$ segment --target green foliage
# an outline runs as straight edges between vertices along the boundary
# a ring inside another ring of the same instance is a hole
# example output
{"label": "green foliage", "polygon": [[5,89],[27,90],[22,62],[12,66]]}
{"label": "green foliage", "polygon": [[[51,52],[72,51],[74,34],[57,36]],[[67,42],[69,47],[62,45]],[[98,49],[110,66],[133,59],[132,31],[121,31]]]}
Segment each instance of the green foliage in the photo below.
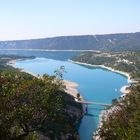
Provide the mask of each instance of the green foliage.
{"label": "green foliage", "polygon": [[106,52],[102,53],[92,52],[85,52],[80,54],[80,55],[73,58],[72,59],[72,60],[80,62],[82,62],[94,65],[104,65],[108,67],[110,67],[117,70],[130,73],[131,77],[137,79],[135,80],[140,80],[140,53],[139,51],[137,52]]}
{"label": "green foliage", "polygon": [[46,121],[51,118],[55,119],[56,116],[60,109],[62,109],[62,98],[61,94],[57,94],[62,90],[62,85],[59,79],[57,80],[56,80],[55,76],[51,76],[45,75],[41,78],[37,78],[25,73],[16,72],[12,71],[3,71],[1,72],[0,73],[0,121],[1,139],[17,138],[23,136],[27,136],[30,132],[35,131],[41,129],[42,124]]}
{"label": "green foliage", "polygon": [[1,70],[0,73],[0,140],[8,140],[12,139],[16,140],[34,140],[38,138],[44,136],[42,137],[48,136],[51,140],[56,138],[61,139],[62,134],[66,138],[68,133],[73,139],[77,139],[77,131],[76,126],[78,122],[82,115],[82,109],[81,105],[75,102],[73,96],[67,95],[64,91],[64,87],[62,84],[63,77],[62,72],[65,71],[64,67],[60,67],[60,69],[56,70],[54,76],[50,76],[46,74],[41,77],[35,77],[29,74],[22,72],[17,71],[19,70]]}
{"label": "green foliage", "polygon": [[24,139],[27,140],[37,140],[38,138],[38,136],[36,132],[33,132],[29,133],[29,135]]}
{"label": "green foliage", "polygon": [[54,72],[55,76],[50,76],[46,74],[41,77],[38,74],[38,78],[7,65],[6,63],[10,61],[18,58],[23,59],[27,57],[9,56],[0,56],[0,140],[11,140],[9,139],[18,140],[33,140],[47,137],[51,139],[62,139],[61,137],[68,139],[70,137],[74,140],[78,139],[77,127],[77,124],[82,116],[82,106],[74,101],[73,97],[65,93],[64,91],[65,85],[64,87],[62,83],[63,77],[63,72],[65,72],[64,66],[62,66]]}
{"label": "green foliage", "polygon": [[119,102],[115,102],[116,109],[111,113],[107,116],[109,117],[103,121],[103,126],[99,129],[99,133],[100,137],[104,140],[139,140],[140,138],[140,132],[139,134],[140,128],[140,90],[140,84],[138,84],[136,85],[131,87],[131,93],[125,96],[123,100],[122,98]]}

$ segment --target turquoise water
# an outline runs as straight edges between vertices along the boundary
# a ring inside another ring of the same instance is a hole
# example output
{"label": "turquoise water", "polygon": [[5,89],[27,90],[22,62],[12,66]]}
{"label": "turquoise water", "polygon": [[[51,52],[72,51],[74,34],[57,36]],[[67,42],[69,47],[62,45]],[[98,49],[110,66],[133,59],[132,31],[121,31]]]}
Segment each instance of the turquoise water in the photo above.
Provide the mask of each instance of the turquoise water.
{"label": "turquoise water", "polygon": [[[65,66],[66,72],[65,74],[64,72],[64,79],[76,82],[79,84],[78,90],[85,100],[99,102],[107,103],[111,103],[112,99],[119,97],[121,95],[120,90],[122,86],[127,84],[127,78],[123,76],[104,69],[92,67],[85,66],[74,64],[66,60],[69,58],[77,54],[77,52],[47,52],[43,52],[43,56],[42,54],[41,56],[42,52],[30,52],[24,51],[26,52],[17,52],[18,54],[23,55],[28,55],[37,56],[37,58],[30,60],[16,61],[15,66],[19,68],[23,68],[24,70],[29,71],[35,74],[39,74],[41,75],[45,73],[52,75],[56,69],[60,67],[61,66]],[[97,127],[98,125],[98,117],[102,107],[95,105],[90,105],[88,108],[88,113],[84,116],[82,120],[79,128],[80,138],[82,140],[91,140],[93,133]],[[15,54],[15,51],[13,52],[10,51],[10,54]],[[64,57],[63,59],[63,55],[64,53]]]}

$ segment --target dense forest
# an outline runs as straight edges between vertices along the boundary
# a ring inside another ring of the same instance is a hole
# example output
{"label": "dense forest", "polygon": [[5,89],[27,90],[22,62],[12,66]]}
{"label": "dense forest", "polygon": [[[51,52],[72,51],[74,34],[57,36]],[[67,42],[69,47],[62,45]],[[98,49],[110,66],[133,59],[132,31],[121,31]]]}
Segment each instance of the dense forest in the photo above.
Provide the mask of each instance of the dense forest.
{"label": "dense forest", "polygon": [[106,115],[103,115],[101,121],[101,125],[102,124],[97,130],[94,136],[98,136],[98,139],[107,140],[140,140],[140,88],[140,52],[117,52],[115,53],[111,52],[105,53],[101,53],[85,52],[87,53],[83,53],[78,56],[73,58],[74,61],[96,65],[104,65],[121,71],[130,73],[131,79],[138,81],[136,82],[138,83],[132,82],[130,88],[129,86],[130,93],[126,94],[119,98],[112,101],[112,106],[106,110],[105,111]]}
{"label": "dense forest", "polygon": [[0,49],[39,49],[58,50],[89,50],[108,51],[113,51],[136,50],[140,50],[140,32],[136,32],[138,33],[127,33],[113,34],[95,35],[90,35],[72,36],[64,36],[48,38],[38,39],[26,40],[2,41],[0,43]]}
{"label": "dense forest", "polygon": [[10,56],[1,56],[0,59],[0,140],[26,140],[49,139],[53,140],[54,139],[58,140],[62,139],[67,140],[73,139],[74,140],[78,140],[79,136],[77,130],[79,121],[82,116],[82,109],[81,105],[75,102],[73,97],[65,93],[65,88],[62,83],[62,79],[63,79],[62,75],[64,68],[62,67],[54,72],[54,76],[50,76],[46,74],[41,77],[35,77],[29,74],[25,73],[6,65],[7,62],[12,59],[22,58],[24,57]]}

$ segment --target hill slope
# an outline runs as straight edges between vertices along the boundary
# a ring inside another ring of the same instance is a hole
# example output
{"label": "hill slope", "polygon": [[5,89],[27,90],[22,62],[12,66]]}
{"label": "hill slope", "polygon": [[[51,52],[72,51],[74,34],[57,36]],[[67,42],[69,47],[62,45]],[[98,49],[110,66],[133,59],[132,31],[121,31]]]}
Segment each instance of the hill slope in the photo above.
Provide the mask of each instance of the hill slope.
{"label": "hill slope", "polygon": [[0,49],[46,49],[53,50],[51,49],[60,50],[94,50],[113,51],[136,50],[140,50],[140,32],[136,32],[138,33],[132,33],[116,34],[98,35],[92,35],[74,36],[65,36],[49,38],[39,39],[26,40],[14,41],[1,41],[0,44]]}

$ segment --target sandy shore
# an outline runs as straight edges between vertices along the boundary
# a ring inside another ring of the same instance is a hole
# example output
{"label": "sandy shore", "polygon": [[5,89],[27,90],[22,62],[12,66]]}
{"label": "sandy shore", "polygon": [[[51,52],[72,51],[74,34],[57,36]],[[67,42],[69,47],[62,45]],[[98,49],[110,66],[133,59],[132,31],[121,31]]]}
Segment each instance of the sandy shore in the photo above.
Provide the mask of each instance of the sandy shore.
{"label": "sandy shore", "polygon": [[123,85],[125,86],[121,87],[120,92],[124,94],[126,94],[130,93],[130,90],[128,88],[131,86],[129,85]]}
{"label": "sandy shore", "polygon": [[9,65],[13,66],[15,64],[16,60],[11,60],[7,62],[7,65]]}
{"label": "sandy shore", "polygon": [[[66,87],[65,92],[71,95],[75,98],[77,97],[78,90],[76,89],[79,85],[76,83],[71,81],[63,80],[63,85]],[[6,64],[12,66],[16,68],[14,65],[15,65],[15,61],[17,60],[11,60]],[[19,69],[23,72],[25,72],[30,74],[36,77],[39,77],[37,75],[29,71],[23,70],[25,69]]]}
{"label": "sandy shore", "polygon": [[76,61],[68,60],[71,62],[77,64],[88,66],[94,67],[98,67],[106,69],[116,73],[118,73],[127,77],[128,81],[128,85],[125,85],[120,89],[121,92],[125,94],[129,93],[129,90],[127,89],[130,85],[129,84],[133,83],[137,83],[138,82],[132,79],[131,78],[130,74],[126,72],[121,71],[113,69],[114,68],[103,66],[105,65],[94,65],[86,63],[84,63]]}
{"label": "sandy shore", "polygon": [[15,64],[16,60],[11,60],[6,64],[8,65],[18,69],[22,72],[23,72],[27,73],[36,77],[38,77],[38,75],[31,72],[23,69],[24,68],[19,68],[15,66]]}
{"label": "sandy shore", "polygon": [[63,80],[63,83],[66,87],[65,92],[66,92],[76,98],[77,96],[78,90],[76,89],[79,85],[77,83],[65,80]]}

